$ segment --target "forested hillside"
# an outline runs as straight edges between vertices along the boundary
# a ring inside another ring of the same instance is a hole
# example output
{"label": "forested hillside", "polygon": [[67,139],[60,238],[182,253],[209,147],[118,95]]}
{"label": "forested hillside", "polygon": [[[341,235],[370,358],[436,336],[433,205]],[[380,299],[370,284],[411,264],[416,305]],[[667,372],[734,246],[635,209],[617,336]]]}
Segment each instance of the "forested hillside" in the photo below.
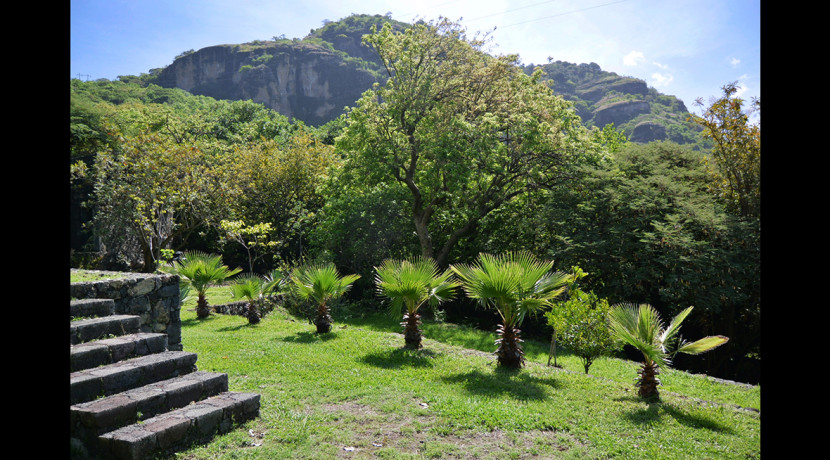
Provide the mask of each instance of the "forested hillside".
{"label": "forested hillside", "polygon": [[[373,285],[373,271],[385,258],[428,255],[443,264],[471,262],[480,254],[524,250],[554,261],[557,269],[586,271],[581,288],[612,302],[650,303],[666,318],[693,304],[696,308],[683,327],[688,336],[728,335],[728,344],[700,357],[677,356],[677,367],[756,384],[760,379],[760,214],[759,151],[745,149],[758,136],[739,122],[749,105],[728,91],[693,128],[678,122],[685,111],[682,102],[655,92],[636,80],[606,74],[593,64],[548,63],[540,75],[505,58],[485,55],[452,24],[430,25],[409,37],[422,47],[444,47],[447,52],[423,69],[442,85],[424,86],[418,75],[404,72],[409,55],[396,46],[402,28],[383,29],[369,39],[381,53],[359,55],[356,35],[338,21],[313,32],[305,42],[332,40],[333,56],[347,53],[355,67],[377,78],[378,86],[349,103],[349,111],[325,123],[307,123],[254,100],[219,99],[153,83],[167,70],[113,81],[70,81],[70,147],[72,167],[72,233],[73,267],[152,271],[178,250],[195,249],[222,254],[226,264],[260,273],[316,260],[334,262],[342,272],[361,274],[348,299],[367,311],[383,308]],[[493,330],[497,317],[462,298],[441,306],[447,319]],[[616,106],[644,103],[652,109],[616,125],[627,132],[599,128]],[[626,138],[651,122],[665,127],[667,141],[633,142]],[[526,320],[523,329],[532,336],[550,338],[550,327],[539,317]],[[726,174],[737,169],[746,188],[734,189]],[[705,143],[699,134],[714,132],[734,137]],[[397,69],[393,81],[378,77],[386,67]],[[740,146],[738,150],[708,149],[703,145]],[[414,98],[401,92],[408,87],[421,89]],[[729,117],[729,130],[715,128]],[[553,77],[553,92],[543,83]]]}

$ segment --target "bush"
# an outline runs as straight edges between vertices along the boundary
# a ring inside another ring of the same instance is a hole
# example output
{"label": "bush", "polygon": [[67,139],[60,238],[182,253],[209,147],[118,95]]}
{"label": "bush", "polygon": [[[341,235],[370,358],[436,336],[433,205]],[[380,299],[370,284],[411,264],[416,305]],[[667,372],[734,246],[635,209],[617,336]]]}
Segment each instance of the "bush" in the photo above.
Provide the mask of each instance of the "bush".
{"label": "bush", "polygon": [[574,288],[570,293],[568,300],[556,303],[551,310],[545,313],[549,325],[554,328],[554,338],[582,360],[586,375],[595,358],[609,354],[620,348],[620,344],[612,335],[609,322],[610,305],[606,299],[601,299],[592,291],[587,293]]}

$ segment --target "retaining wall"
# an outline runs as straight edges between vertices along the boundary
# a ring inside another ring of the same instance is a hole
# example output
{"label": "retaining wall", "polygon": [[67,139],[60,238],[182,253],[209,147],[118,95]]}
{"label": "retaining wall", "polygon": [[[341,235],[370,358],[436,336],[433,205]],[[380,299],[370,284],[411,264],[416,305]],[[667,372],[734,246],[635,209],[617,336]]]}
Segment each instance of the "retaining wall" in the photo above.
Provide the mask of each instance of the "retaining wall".
{"label": "retaining wall", "polygon": [[168,350],[182,351],[179,285],[178,275],[129,273],[98,271],[92,273],[115,274],[120,278],[76,283],[70,283],[70,299],[103,298],[114,300],[114,314],[140,315],[140,331],[145,332],[166,333],[168,337]]}

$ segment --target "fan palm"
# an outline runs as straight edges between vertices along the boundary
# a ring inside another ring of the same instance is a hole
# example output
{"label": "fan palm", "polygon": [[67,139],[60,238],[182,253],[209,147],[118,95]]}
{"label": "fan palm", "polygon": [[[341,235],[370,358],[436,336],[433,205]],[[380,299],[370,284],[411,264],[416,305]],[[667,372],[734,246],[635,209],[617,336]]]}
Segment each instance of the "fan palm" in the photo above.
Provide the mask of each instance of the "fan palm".
{"label": "fan palm", "polygon": [[535,314],[550,306],[551,302],[564,292],[573,276],[564,272],[552,271],[553,261],[544,261],[536,259],[530,252],[520,251],[500,255],[480,254],[476,263],[453,265],[450,268],[459,278],[467,296],[478,301],[481,306],[495,309],[502,320],[497,332],[500,338],[496,341],[498,348],[496,352],[498,365],[507,368],[521,368],[524,363],[524,355],[521,344],[519,327],[526,316]]}
{"label": "fan palm", "polygon": [[304,300],[311,300],[317,305],[316,316],[314,322],[318,333],[326,333],[330,331],[332,319],[329,313],[329,302],[343,295],[360,276],[355,274],[340,276],[336,268],[332,263],[297,267],[292,271],[290,279],[295,293]]}
{"label": "fan palm", "polygon": [[671,359],[676,353],[697,354],[711,350],[727,342],[729,338],[719,335],[706,337],[691,343],[686,342],[678,338],[678,332],[681,324],[694,307],[688,307],[673,318],[668,326],[664,328],[658,312],[649,304],[618,304],[612,310],[610,316],[611,327],[616,337],[637,349],[644,355],[644,361],[639,373],[640,377],[636,384],[639,388],[638,395],[644,398],[659,397],[658,386],[660,382],[657,376],[660,367],[670,367]]}
{"label": "fan palm", "polygon": [[411,260],[386,259],[379,267],[375,267],[376,273],[375,283],[379,294],[391,299],[389,312],[391,316],[399,317],[403,308],[405,312],[403,316],[404,335],[406,347],[420,349],[422,338],[420,327],[420,315],[418,311],[423,304],[428,302],[434,306],[452,298],[458,283],[452,279],[452,273],[449,269],[442,273],[435,262],[427,258],[422,257]]}
{"label": "fan palm", "polygon": [[210,254],[199,251],[189,251],[184,253],[184,259],[176,262],[170,271],[180,276],[182,284],[194,289],[197,294],[197,301],[196,310],[198,319],[209,316],[210,310],[205,296],[208,288],[221,283],[232,276],[242,271],[240,267],[231,269],[223,264],[221,255]]}
{"label": "fan palm", "polygon": [[261,318],[257,305],[263,301],[266,289],[266,280],[261,276],[254,274],[248,274],[237,278],[235,283],[231,287],[231,292],[234,297],[245,297],[248,301],[246,316],[250,324],[255,324],[259,322]]}

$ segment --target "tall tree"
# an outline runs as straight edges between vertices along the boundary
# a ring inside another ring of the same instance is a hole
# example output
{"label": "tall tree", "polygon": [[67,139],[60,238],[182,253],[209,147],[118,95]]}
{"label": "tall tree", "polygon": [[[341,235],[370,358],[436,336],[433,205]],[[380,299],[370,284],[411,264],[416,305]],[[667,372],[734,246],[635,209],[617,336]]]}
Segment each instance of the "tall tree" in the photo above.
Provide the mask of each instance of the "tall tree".
{"label": "tall tree", "polygon": [[723,96],[705,107],[700,97],[694,104],[704,110],[702,116],[693,116],[694,120],[704,128],[703,136],[715,143],[707,162],[708,169],[713,179],[713,188],[726,201],[728,205],[742,217],[760,217],[760,165],[761,157],[760,134],[760,120],[756,123],[749,123],[750,115],[760,111],[760,98],[754,98],[747,109],[744,100],[736,96],[739,89],[736,81],[723,86]]}
{"label": "tall tree", "polygon": [[579,158],[599,159],[601,150],[567,102],[554,94],[540,79],[540,71],[529,76],[522,72],[516,55],[494,57],[484,52],[485,40],[469,39],[458,24],[442,19],[437,23],[417,24],[400,33],[394,33],[388,24],[363,39],[376,50],[389,77],[386,83],[366,92],[349,113],[346,127],[335,146],[346,155],[343,176],[348,183],[369,187],[379,184],[396,184],[408,191],[408,207],[423,257],[432,258],[441,266],[446,266],[449,253],[460,240],[472,234],[483,217],[528,190],[551,185],[565,173],[569,164]]}

